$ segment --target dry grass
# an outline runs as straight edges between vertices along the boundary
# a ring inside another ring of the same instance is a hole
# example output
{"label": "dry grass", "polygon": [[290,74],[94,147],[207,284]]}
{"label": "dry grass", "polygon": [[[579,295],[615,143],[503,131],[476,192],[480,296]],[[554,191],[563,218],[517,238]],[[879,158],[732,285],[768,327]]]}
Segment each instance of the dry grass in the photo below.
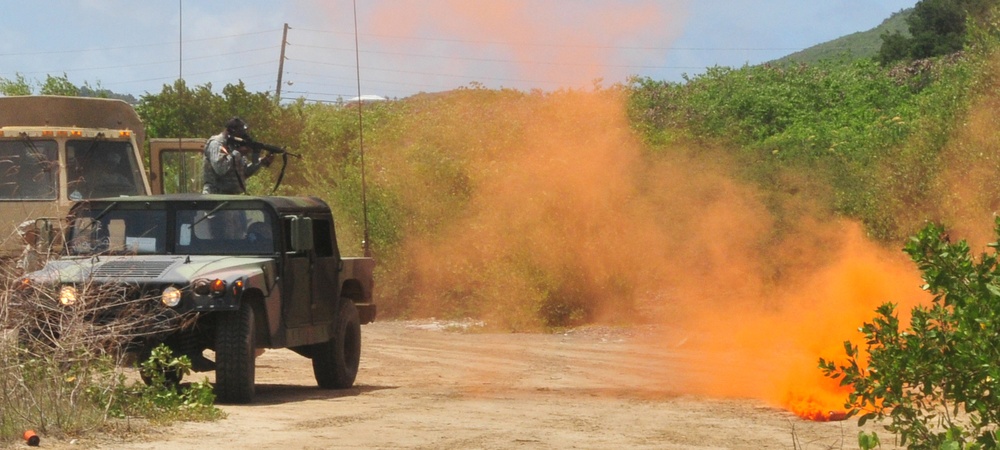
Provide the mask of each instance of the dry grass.
{"label": "dry grass", "polygon": [[132,363],[128,346],[183,326],[182,317],[158,314],[159,299],[137,294],[136,290],[121,286],[90,283],[79,287],[79,302],[69,306],[60,304],[57,290],[47,286],[26,286],[12,273],[0,278],[0,393],[0,441],[17,440],[26,428],[54,436],[75,436],[101,429],[122,431],[115,419],[135,414],[149,418],[156,408],[144,409],[141,397],[147,388],[126,379],[124,368]]}

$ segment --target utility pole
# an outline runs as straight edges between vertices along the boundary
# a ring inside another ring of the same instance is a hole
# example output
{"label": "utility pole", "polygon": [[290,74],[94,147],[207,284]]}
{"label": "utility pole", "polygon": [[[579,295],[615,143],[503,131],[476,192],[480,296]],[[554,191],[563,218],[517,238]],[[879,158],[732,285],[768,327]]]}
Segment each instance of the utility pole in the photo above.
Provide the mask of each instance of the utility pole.
{"label": "utility pole", "polygon": [[275,104],[280,103],[280,97],[282,82],[283,66],[285,58],[285,50],[287,42],[287,35],[289,28],[288,24],[284,24],[280,54],[275,95]]}

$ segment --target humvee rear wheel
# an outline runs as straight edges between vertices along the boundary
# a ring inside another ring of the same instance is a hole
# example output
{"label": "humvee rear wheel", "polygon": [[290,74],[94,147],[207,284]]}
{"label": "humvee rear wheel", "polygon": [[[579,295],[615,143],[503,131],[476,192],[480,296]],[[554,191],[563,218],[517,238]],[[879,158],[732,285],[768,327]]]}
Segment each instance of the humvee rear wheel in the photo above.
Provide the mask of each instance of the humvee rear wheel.
{"label": "humvee rear wheel", "polygon": [[357,309],[353,302],[348,299],[343,299],[334,336],[327,343],[319,344],[315,354],[312,359],[314,374],[319,386],[324,389],[346,389],[352,387],[356,378],[359,368],[361,348],[361,336],[359,316]]}
{"label": "humvee rear wheel", "polygon": [[251,403],[255,393],[255,365],[254,312],[249,304],[243,303],[237,311],[221,313],[217,324],[215,341],[216,363],[216,378],[215,393],[218,400],[223,403]]}

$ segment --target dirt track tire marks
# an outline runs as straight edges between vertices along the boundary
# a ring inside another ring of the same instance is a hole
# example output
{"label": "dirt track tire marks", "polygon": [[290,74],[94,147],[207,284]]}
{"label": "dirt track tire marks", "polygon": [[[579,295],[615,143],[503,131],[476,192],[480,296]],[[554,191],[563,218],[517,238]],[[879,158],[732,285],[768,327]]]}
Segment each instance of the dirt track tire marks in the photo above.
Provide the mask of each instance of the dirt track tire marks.
{"label": "dirt track tire marks", "polygon": [[[795,444],[801,450],[856,449],[857,422],[807,422],[784,410],[754,399],[701,397],[679,390],[683,380],[701,375],[691,367],[703,365],[703,357],[685,345],[676,345],[682,336],[657,337],[652,345],[614,329],[595,329],[560,334],[462,333],[423,328],[421,322],[376,322],[362,326],[364,349],[356,382],[347,390],[317,390],[310,360],[288,350],[269,350],[258,358],[256,396],[253,405],[224,405],[228,418],[220,423],[177,423],[167,432],[150,435],[147,442],[98,442],[101,448],[173,450],[177,448],[274,448],[411,449],[525,448],[536,449],[584,448],[589,449],[789,449]],[[885,432],[870,422],[865,430]],[[892,448],[889,436],[882,448]]]}

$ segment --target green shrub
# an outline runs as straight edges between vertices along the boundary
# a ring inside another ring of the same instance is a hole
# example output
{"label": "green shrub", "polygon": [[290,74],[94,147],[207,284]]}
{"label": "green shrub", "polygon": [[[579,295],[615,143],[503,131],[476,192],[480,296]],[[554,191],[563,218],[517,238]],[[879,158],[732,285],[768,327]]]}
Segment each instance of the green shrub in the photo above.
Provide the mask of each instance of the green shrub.
{"label": "green shrub", "polygon": [[[840,379],[842,385],[854,387],[846,405],[852,415],[860,415],[859,426],[869,420],[888,421],[886,429],[900,436],[901,443],[915,449],[960,448],[997,448],[997,428],[1000,422],[1000,347],[1000,269],[997,252],[985,253],[974,259],[966,242],[951,243],[942,225],[929,224],[908,242],[905,249],[922,272],[926,290],[935,296],[931,305],[914,307],[910,313],[909,326],[902,327],[894,304],[886,303],[876,309],[876,318],[860,327],[865,339],[864,352],[849,341],[845,341],[846,363],[838,364],[831,360],[820,359],[820,367],[828,377]],[[995,222],[995,234],[1000,238],[1000,217]]]}

